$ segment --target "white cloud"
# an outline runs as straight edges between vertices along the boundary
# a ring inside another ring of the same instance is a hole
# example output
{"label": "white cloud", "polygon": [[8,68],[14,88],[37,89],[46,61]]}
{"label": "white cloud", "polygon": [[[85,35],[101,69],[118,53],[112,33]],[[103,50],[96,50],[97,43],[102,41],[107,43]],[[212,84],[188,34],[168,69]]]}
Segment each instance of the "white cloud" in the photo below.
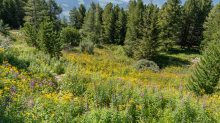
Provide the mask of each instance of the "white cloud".
{"label": "white cloud", "polygon": [[70,6],[67,4],[62,4],[63,6],[68,7]]}
{"label": "white cloud", "polygon": [[63,11],[63,15],[68,16],[69,16],[69,12],[71,11]]}
{"label": "white cloud", "polygon": [[85,4],[84,0],[77,0],[79,5],[81,4]]}

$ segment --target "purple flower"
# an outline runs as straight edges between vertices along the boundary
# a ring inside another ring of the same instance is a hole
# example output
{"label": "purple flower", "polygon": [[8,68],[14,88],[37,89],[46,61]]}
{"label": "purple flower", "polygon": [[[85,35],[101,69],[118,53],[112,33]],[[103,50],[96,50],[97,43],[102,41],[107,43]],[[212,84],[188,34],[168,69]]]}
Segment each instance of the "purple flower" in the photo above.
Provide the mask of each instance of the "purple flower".
{"label": "purple flower", "polygon": [[185,101],[184,97],[182,97],[181,102],[182,103],[186,102]]}
{"label": "purple flower", "polygon": [[183,86],[181,85],[180,84],[179,91],[182,91],[183,90]]}
{"label": "purple flower", "polygon": [[10,66],[10,64],[8,63],[6,63],[6,66]]}
{"label": "purple flower", "polygon": [[32,99],[29,99],[28,104],[30,108],[33,108],[34,102]]}
{"label": "purple flower", "polygon": [[119,83],[121,80],[121,76],[119,79]]}
{"label": "purple flower", "polygon": [[145,93],[143,92],[142,91],[141,96],[144,97]]}
{"label": "purple flower", "polygon": [[156,92],[158,92],[158,88],[156,86],[155,91]]}
{"label": "purple flower", "polygon": [[35,77],[34,79],[31,79],[30,82],[30,88],[33,89],[34,89],[36,81]]}
{"label": "purple flower", "polygon": [[203,109],[206,107],[206,103],[204,101],[202,105]]}
{"label": "purple flower", "polygon": [[160,93],[159,98],[162,99],[162,95]]}
{"label": "purple flower", "polygon": [[10,93],[16,93],[16,88],[13,86],[11,86],[10,89]]}
{"label": "purple flower", "polygon": [[148,87],[150,87],[149,83],[147,86]]}
{"label": "purple flower", "polygon": [[17,78],[19,76],[19,72],[15,73],[14,77]]}
{"label": "purple flower", "polygon": [[23,75],[21,79],[26,79],[25,75],[24,77]]}

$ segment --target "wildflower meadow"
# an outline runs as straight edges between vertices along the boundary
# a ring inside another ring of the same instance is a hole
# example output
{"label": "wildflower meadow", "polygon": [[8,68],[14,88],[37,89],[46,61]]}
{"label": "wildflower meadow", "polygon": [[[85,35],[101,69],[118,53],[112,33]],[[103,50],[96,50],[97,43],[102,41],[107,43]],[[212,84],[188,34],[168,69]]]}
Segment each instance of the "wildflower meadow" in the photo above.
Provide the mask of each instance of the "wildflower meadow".
{"label": "wildflower meadow", "polygon": [[[205,123],[209,122],[211,123],[220,121],[219,110],[220,98],[218,93],[211,95],[205,95],[203,90],[197,95],[187,89],[186,86],[190,72],[193,63],[180,64],[171,62],[163,67],[158,73],[147,70],[140,71],[131,67],[135,60],[119,54],[116,50],[111,50],[111,48],[95,49],[94,54],[80,53],[78,48],[70,52],[62,51],[63,55],[59,60],[52,58],[48,55],[32,47],[28,47],[24,41],[24,37],[13,34],[16,41],[10,44],[11,48],[7,50],[1,49],[0,54],[0,123],[13,122],[63,122],[83,122],[87,123],[102,122],[126,123],[133,122],[140,122],[144,123],[148,122],[163,123],[194,122]],[[167,53],[162,55],[165,57],[171,57],[178,60],[186,61],[200,55],[183,53],[177,54]]]}

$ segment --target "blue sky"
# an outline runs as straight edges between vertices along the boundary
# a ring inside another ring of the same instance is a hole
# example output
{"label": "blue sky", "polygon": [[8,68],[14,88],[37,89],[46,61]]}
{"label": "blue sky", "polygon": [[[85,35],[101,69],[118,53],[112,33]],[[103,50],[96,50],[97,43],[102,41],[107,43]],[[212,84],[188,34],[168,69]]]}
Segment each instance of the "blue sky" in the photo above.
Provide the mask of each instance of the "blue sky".
{"label": "blue sky", "polygon": [[[62,6],[63,10],[63,12],[60,17],[62,18],[62,16],[66,16],[68,19],[69,12],[75,5],[78,8],[80,5],[81,4],[85,5],[87,9],[87,11],[89,7],[91,2],[94,1],[96,3],[98,3],[104,8],[106,4],[110,2],[114,4],[114,5],[119,4],[120,7],[122,7],[126,8],[127,4],[128,4],[129,0],[56,0],[56,2]],[[153,3],[158,5],[158,7],[160,7],[168,0],[153,0]],[[151,2],[151,0],[143,0],[144,3],[147,4]],[[217,0],[213,0],[213,3],[214,5],[220,1]],[[184,4],[186,0],[182,0],[182,4]]]}

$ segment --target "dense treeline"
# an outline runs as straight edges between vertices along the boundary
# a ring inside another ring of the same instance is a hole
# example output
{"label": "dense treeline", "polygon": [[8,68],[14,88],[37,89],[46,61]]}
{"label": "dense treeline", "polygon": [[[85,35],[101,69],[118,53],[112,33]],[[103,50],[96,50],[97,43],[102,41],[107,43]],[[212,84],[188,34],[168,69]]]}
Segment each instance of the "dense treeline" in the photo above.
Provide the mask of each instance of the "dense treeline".
{"label": "dense treeline", "polygon": [[109,2],[103,9],[99,4],[92,2],[89,9],[87,11],[85,6],[81,4],[79,8],[74,7],[70,12],[69,21],[68,23],[65,16],[61,19],[57,17],[62,13],[62,7],[53,0],[47,0],[49,1],[41,0],[1,0],[0,3],[1,10],[0,11],[0,19],[2,19],[4,23],[9,25],[12,28],[17,28],[24,25],[25,22],[32,26],[36,33],[38,32],[40,23],[41,23],[48,18],[53,24],[53,29],[59,32],[68,26],[78,30],[83,40],[88,40],[96,44],[111,44],[124,45],[124,49],[128,56],[138,59],[146,58],[147,59],[154,59],[160,50],[167,51],[172,49],[174,45],[178,45],[182,48],[186,47],[191,48],[195,46],[200,46],[202,40],[208,40],[203,38],[204,27],[203,27],[205,20],[213,6],[212,4],[212,0],[187,0],[183,6],[181,0],[169,0],[163,4],[160,8],[152,3],[144,6],[143,0],[130,0],[127,6],[127,9],[122,8]]}

